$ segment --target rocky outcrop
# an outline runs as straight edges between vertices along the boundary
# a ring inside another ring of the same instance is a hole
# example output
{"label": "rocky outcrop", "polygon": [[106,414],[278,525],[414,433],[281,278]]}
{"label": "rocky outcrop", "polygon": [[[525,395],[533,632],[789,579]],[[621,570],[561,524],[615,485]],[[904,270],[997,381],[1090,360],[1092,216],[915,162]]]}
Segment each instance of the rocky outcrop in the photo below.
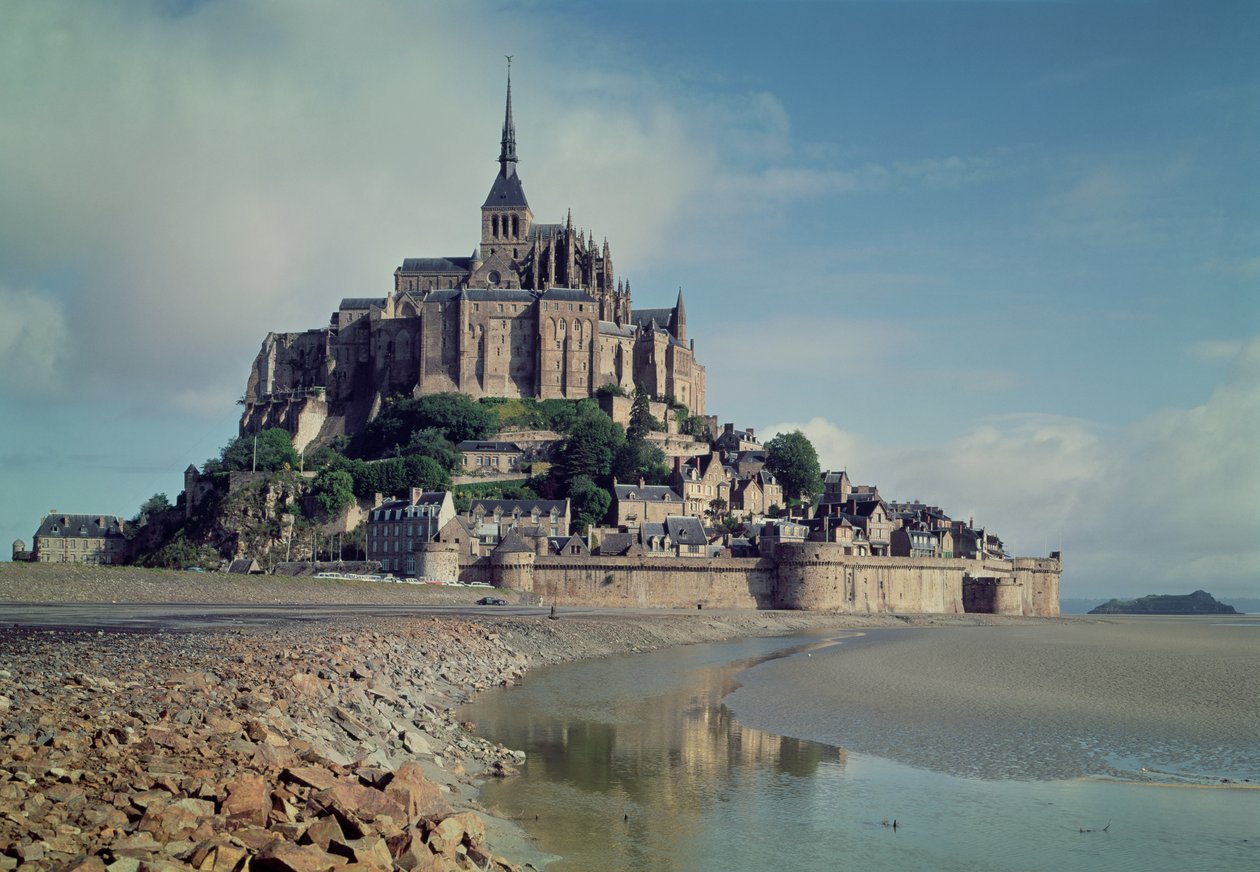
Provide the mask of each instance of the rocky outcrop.
{"label": "rocky outcrop", "polygon": [[1113,599],[1091,610],[1088,614],[1175,615],[1219,614],[1239,614],[1232,606],[1218,602],[1212,595],[1202,590],[1198,590],[1188,595],[1150,595],[1133,600],[1125,600]]}

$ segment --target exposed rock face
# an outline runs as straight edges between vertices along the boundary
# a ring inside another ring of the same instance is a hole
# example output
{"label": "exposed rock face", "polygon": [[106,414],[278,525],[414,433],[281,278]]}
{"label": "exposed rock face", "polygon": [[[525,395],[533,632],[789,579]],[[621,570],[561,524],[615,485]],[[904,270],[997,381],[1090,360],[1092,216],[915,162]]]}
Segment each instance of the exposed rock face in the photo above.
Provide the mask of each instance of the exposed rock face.
{"label": "exposed rock face", "polygon": [[1088,614],[1131,614],[1135,615],[1152,614],[1176,615],[1217,614],[1238,614],[1234,607],[1219,602],[1210,594],[1201,589],[1187,595],[1151,595],[1132,600],[1113,599],[1091,610]]}

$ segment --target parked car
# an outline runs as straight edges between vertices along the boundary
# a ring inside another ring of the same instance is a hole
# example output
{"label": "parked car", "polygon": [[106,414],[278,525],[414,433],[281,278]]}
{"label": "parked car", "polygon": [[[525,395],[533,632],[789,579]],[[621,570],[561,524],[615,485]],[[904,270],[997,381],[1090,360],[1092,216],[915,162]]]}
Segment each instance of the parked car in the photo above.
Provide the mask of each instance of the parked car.
{"label": "parked car", "polygon": [[482,605],[506,605],[508,604],[507,600],[499,597],[487,596],[477,600],[477,604]]}

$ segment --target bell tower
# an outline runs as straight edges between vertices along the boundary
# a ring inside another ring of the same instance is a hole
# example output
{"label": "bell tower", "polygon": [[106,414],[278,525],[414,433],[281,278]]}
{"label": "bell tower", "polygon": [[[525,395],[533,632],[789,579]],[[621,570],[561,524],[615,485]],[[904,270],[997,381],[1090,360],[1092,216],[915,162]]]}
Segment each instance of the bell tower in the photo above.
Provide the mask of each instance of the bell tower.
{"label": "bell tower", "polygon": [[529,232],[533,217],[517,169],[516,140],[513,120],[510,72],[511,56],[507,56],[508,70],[506,104],[499,160],[500,169],[482,209],[482,254],[489,261],[506,250],[508,260],[514,261],[524,257],[530,239]]}

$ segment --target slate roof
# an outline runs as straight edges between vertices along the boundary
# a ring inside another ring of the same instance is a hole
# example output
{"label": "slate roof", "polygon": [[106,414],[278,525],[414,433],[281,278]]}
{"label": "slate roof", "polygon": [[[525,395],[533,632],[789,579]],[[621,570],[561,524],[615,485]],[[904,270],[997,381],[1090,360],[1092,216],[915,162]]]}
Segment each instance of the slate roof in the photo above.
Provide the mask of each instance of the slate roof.
{"label": "slate roof", "polygon": [[522,448],[514,442],[506,441],[484,441],[466,440],[458,444],[457,449],[462,452],[488,452],[492,451],[511,452],[522,452]]}
{"label": "slate roof", "polygon": [[421,272],[426,273],[463,274],[471,271],[472,257],[437,257],[435,258],[405,258],[400,269],[405,273]]}
{"label": "slate roof", "polygon": [[528,208],[528,204],[520,178],[514,169],[506,175],[502,172],[497,176],[482,208]]}
{"label": "slate roof", "polygon": [[541,514],[548,515],[553,509],[562,516],[567,508],[564,500],[517,500],[495,499],[473,500],[469,508],[470,516],[478,507],[482,507],[487,515],[493,514],[496,508],[500,509],[502,514],[509,516],[519,507],[522,516],[529,516],[536,506]]}
{"label": "slate roof", "polygon": [[494,549],[494,553],[533,553],[534,549],[528,546],[520,535],[514,530],[508,532]]}
{"label": "slate roof", "polygon": [[116,516],[50,513],[44,518],[35,534],[36,537],[73,538],[111,538],[123,536],[122,521]]}
{"label": "slate roof", "polygon": [[634,535],[629,533],[614,533],[604,535],[597,549],[599,555],[610,556],[623,556],[634,546],[638,544]]}
{"label": "slate roof", "polygon": [[606,335],[626,337],[634,337],[636,330],[635,326],[629,324],[625,325],[618,325],[613,322],[600,320],[599,325],[599,331],[602,335]]}
{"label": "slate roof", "polygon": [[570,553],[570,546],[574,544],[580,546],[579,553],[585,555],[590,553],[585,541],[578,533],[568,536],[547,537],[550,553],[557,555],[565,555]]}
{"label": "slate roof", "polygon": [[373,307],[380,308],[384,306],[385,302],[385,298],[343,298],[339,306],[339,310],[367,310]]}
{"label": "slate roof", "polygon": [[[871,499],[853,501],[853,510],[845,514],[867,517],[872,514],[876,507],[884,505],[878,497]],[[887,514],[886,507],[884,512]]]}
{"label": "slate roof", "polygon": [[647,485],[640,487],[636,484],[617,484],[614,488],[616,500],[640,500],[666,502],[682,502],[682,498],[669,485]]}
{"label": "slate roof", "polygon": [[652,309],[640,309],[631,311],[631,321],[645,329],[654,320],[659,328],[665,329],[669,327],[674,312],[673,308],[654,308]]}
{"label": "slate roof", "polygon": [[665,526],[673,543],[677,545],[708,545],[708,540],[700,519],[688,516],[668,516],[665,521]]}
{"label": "slate roof", "polygon": [[541,293],[540,299],[547,301],[563,301],[589,303],[595,303],[594,298],[584,291],[576,289],[564,288],[549,288]]}
{"label": "slate roof", "polygon": [[[372,509],[369,515],[370,520],[376,521],[385,520],[399,520],[403,518],[402,512],[414,505],[439,506],[444,502],[446,491],[435,491],[433,492],[422,492],[416,502],[412,503],[410,497],[385,501],[379,506]],[[391,512],[399,513],[391,516]]]}
{"label": "slate roof", "polygon": [[529,237],[532,238],[540,237],[547,238],[552,238],[562,236],[565,231],[565,225],[558,223],[535,223],[530,226]]}

